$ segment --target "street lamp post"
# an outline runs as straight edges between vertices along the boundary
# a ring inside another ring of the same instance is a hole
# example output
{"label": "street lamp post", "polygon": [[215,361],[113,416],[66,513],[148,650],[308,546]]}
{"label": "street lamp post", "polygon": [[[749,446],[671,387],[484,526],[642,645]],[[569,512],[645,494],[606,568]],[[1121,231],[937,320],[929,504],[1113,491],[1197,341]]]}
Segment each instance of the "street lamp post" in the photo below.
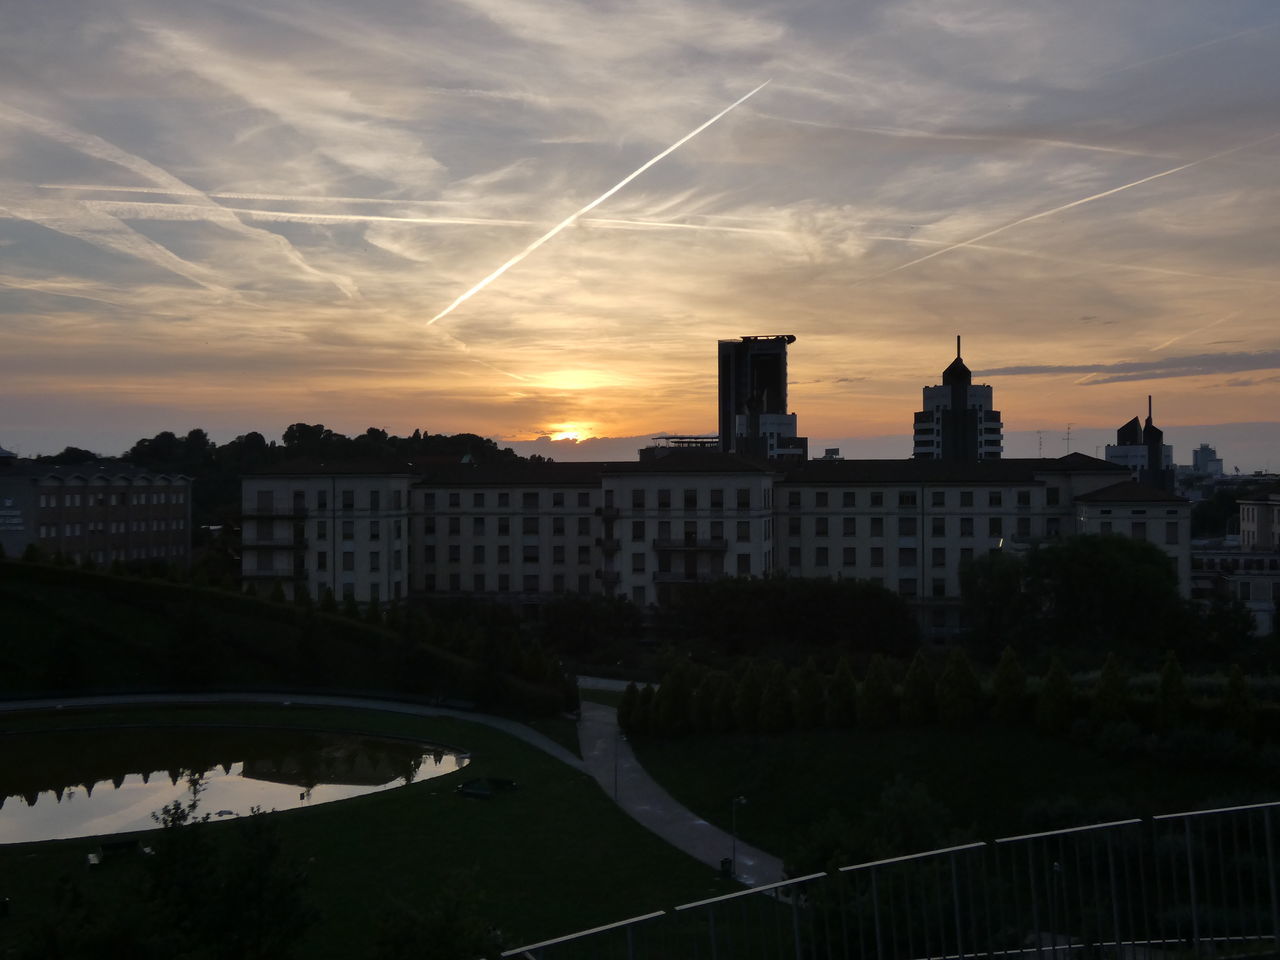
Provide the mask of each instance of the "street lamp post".
{"label": "street lamp post", "polygon": [[744,805],[747,801],[744,796],[735,796],[731,803],[731,876],[736,878],[736,816],[737,810],[740,805]]}

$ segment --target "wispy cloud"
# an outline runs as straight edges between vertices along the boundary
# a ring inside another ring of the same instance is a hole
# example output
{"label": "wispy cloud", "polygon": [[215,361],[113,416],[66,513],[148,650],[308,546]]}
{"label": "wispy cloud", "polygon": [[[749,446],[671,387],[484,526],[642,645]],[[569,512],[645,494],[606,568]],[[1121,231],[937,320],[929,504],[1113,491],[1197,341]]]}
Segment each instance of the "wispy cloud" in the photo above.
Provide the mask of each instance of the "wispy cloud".
{"label": "wispy cloud", "polygon": [[1198,376],[1213,376],[1246,371],[1280,368],[1280,349],[1262,351],[1191,355],[1144,361],[1126,361],[1111,363],[1047,364],[1017,365],[976,370],[975,375],[987,377],[1010,376],[1089,374],[1088,378],[1078,381],[1083,384],[1096,385],[1132,381]]}

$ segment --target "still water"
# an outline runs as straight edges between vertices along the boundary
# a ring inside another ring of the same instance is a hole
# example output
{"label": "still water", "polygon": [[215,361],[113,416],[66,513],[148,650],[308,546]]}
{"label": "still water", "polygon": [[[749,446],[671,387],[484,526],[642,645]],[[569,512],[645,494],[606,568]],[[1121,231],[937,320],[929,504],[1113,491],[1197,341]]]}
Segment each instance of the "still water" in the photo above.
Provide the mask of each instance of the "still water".
{"label": "still water", "polygon": [[277,729],[177,727],[82,730],[0,736],[0,843],[72,838],[155,828],[152,815],[167,804],[192,798],[190,780],[197,777],[201,787],[196,813],[218,820],[247,815],[255,805],[266,811],[283,811],[362,795],[454,773],[468,763],[466,754],[425,743],[388,740],[355,735]]}

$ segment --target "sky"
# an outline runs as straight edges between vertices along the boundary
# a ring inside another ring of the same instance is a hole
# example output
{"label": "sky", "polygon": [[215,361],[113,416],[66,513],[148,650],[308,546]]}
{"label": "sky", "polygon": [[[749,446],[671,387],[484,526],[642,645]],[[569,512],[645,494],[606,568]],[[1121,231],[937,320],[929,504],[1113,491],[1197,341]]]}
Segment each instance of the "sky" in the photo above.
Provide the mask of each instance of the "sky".
{"label": "sky", "polygon": [[[790,401],[803,433],[850,456],[909,456],[912,413],[953,356],[957,333],[976,381],[990,383],[1011,439],[1006,455],[1060,454],[1069,423],[1085,449],[1155,401],[1156,422],[1250,470],[1280,462],[1280,10],[1272,0],[793,0],[765,3],[700,0],[257,0],[49,0],[6,6],[0,39],[0,445],[27,455],[75,445],[115,454],[143,435],[201,426],[220,442],[253,429],[275,438],[292,421],[319,422],[341,432],[473,432],[523,446],[548,436],[564,460],[601,447],[562,440],[715,432],[715,340],[746,335],[792,333]],[[624,184],[624,180],[742,98],[748,98]]]}

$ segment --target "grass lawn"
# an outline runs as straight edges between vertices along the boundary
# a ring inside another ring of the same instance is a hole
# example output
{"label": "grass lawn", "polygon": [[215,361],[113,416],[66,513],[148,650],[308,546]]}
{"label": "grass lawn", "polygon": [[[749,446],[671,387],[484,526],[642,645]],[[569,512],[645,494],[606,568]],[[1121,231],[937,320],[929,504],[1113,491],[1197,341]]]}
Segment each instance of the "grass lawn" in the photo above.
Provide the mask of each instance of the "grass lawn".
{"label": "grass lawn", "polygon": [[959,840],[981,840],[1118,818],[1274,799],[1280,793],[1273,775],[1144,758],[1105,756],[1085,742],[1044,738],[1029,728],[1008,729],[989,725],[966,730],[933,726],[910,730],[805,732],[773,737],[725,736],[666,740],[637,736],[631,742],[644,768],[685,805],[724,829],[730,826],[732,797],[744,796],[748,803],[737,808],[738,835],[767,851],[786,858],[817,822],[835,810],[851,823],[878,804],[882,791],[898,777],[921,784],[946,811],[949,834]]}
{"label": "grass lawn", "polygon": [[[313,958],[361,956],[371,928],[391,897],[413,905],[461,874],[471,873],[485,900],[483,911],[514,946],[732,890],[713,871],[665,844],[619,811],[591,778],[502,733],[477,724],[443,718],[417,718],[354,710],[256,707],[198,708],[101,711],[3,717],[5,730],[127,723],[225,723],[268,724],[419,738],[471,750],[472,763],[459,775],[429,780],[394,790],[282,814],[278,822],[287,854],[307,865],[310,899],[319,917],[300,953]],[[107,873],[88,874],[84,857],[98,842],[89,839],[0,846],[0,896],[12,899],[12,914],[0,931],[0,943],[19,934],[27,918],[49,901],[56,878],[65,874],[84,881],[90,896],[110,895]],[[512,778],[520,789],[485,800],[465,800],[453,791],[461,779],[481,776]]]}

